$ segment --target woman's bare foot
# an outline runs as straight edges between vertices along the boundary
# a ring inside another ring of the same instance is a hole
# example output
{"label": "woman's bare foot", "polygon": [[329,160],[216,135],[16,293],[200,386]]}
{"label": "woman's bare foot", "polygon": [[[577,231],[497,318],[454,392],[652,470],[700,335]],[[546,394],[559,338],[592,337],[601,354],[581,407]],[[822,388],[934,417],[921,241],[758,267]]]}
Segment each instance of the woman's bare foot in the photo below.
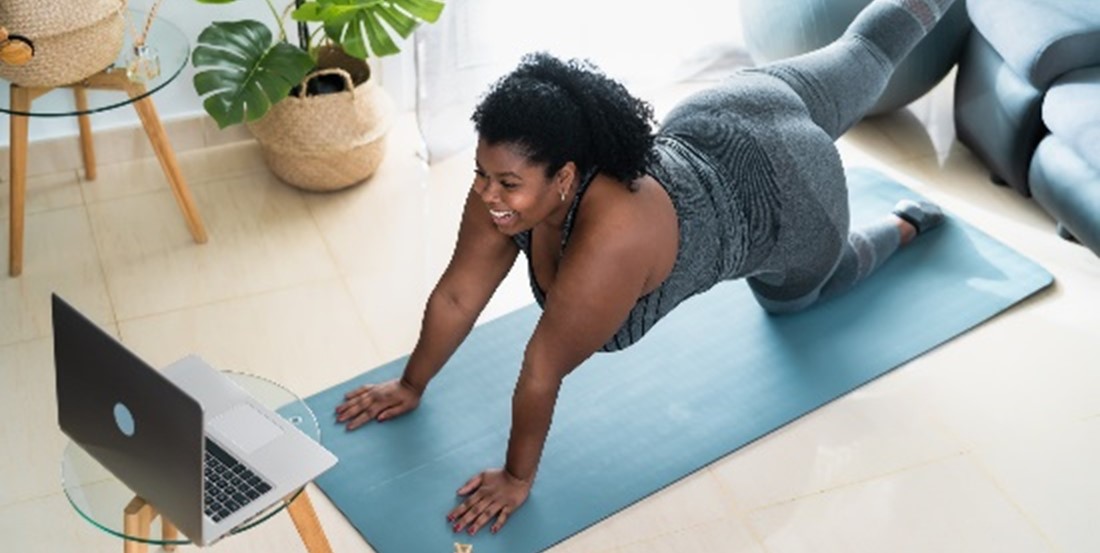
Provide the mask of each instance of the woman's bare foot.
{"label": "woman's bare foot", "polygon": [[899,231],[901,235],[900,244],[904,246],[910,242],[917,236],[939,226],[943,222],[944,216],[943,212],[936,204],[923,200],[916,201],[904,199],[898,202],[892,212],[897,218]]}
{"label": "woman's bare foot", "polygon": [[904,246],[911,242],[918,234],[916,227],[903,219],[895,215],[896,222],[900,235],[900,245]]}

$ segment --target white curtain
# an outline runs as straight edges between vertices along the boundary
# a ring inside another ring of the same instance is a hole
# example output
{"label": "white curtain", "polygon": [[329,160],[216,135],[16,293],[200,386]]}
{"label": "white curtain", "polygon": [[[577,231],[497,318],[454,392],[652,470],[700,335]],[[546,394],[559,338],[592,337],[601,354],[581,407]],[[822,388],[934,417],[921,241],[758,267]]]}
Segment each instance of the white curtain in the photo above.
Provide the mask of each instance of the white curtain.
{"label": "white curtain", "polygon": [[524,53],[543,50],[563,58],[587,58],[643,99],[648,90],[691,77],[716,64],[729,65],[730,59],[747,60],[741,35],[738,0],[677,0],[665,3],[617,0],[449,0],[438,23],[421,26],[415,34],[416,86],[416,108],[418,121],[430,162],[443,159],[469,146],[476,138],[469,118],[478,99],[496,79],[513,69]]}

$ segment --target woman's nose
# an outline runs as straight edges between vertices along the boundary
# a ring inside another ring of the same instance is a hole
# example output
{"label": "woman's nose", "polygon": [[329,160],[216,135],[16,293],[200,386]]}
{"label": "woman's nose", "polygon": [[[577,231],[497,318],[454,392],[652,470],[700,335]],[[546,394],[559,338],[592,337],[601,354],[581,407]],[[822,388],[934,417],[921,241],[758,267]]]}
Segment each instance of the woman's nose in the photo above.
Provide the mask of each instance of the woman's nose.
{"label": "woman's nose", "polygon": [[475,182],[475,188],[480,197],[486,204],[496,199],[497,193],[496,187],[492,183],[491,179],[485,179],[481,182]]}

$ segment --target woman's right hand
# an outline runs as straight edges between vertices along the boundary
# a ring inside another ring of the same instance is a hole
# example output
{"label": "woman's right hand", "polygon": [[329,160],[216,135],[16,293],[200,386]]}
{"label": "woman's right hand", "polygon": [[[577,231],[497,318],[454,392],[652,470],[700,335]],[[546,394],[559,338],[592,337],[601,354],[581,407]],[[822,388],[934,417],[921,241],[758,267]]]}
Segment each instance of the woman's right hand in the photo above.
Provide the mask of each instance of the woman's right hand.
{"label": "woman's right hand", "polygon": [[419,405],[421,393],[400,379],[396,379],[379,384],[365,385],[345,394],[345,401],[336,408],[337,422],[345,423],[348,431],[353,430],[373,420],[381,422],[413,410]]}

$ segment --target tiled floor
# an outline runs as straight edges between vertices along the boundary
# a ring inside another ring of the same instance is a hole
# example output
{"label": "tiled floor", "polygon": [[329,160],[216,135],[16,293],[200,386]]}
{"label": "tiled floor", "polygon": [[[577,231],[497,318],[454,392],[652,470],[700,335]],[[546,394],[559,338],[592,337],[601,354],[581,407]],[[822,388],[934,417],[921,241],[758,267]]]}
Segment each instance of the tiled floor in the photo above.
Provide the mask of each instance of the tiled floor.
{"label": "tiled floor", "polygon": [[[985,171],[953,137],[950,82],[901,113],[861,123],[841,141],[848,164],[877,166],[1048,268],[1056,277],[1055,287],[922,357],[566,541],[556,552],[930,553],[1091,552],[1100,550],[1094,519],[1100,505],[1100,308],[1100,258],[1053,235],[1053,222],[1029,200],[989,183]],[[63,294],[146,358],[160,366],[195,351],[219,367],[268,376],[306,396],[411,350],[425,296],[447,262],[472,164],[469,152],[427,168],[417,159],[413,120],[406,115],[394,130],[385,164],[368,184],[336,194],[299,193],[269,175],[252,141],[181,155],[211,239],[203,246],[193,245],[154,159],[104,166],[95,182],[80,182],[77,172],[34,177],[29,187],[25,273],[19,278],[0,277],[0,513],[4,551],[120,551],[120,543],[77,517],[59,490],[57,459],[65,441],[56,427],[48,303],[51,290]],[[214,546],[215,551],[299,551],[290,520],[282,515],[254,531]],[[352,553],[370,549],[316,490],[312,496],[337,552]],[[522,270],[513,272],[483,317],[491,318],[530,302]],[[653,97],[659,112],[690,87]],[[6,253],[8,220],[2,218],[0,240]],[[0,195],[6,218],[6,188]]]}

